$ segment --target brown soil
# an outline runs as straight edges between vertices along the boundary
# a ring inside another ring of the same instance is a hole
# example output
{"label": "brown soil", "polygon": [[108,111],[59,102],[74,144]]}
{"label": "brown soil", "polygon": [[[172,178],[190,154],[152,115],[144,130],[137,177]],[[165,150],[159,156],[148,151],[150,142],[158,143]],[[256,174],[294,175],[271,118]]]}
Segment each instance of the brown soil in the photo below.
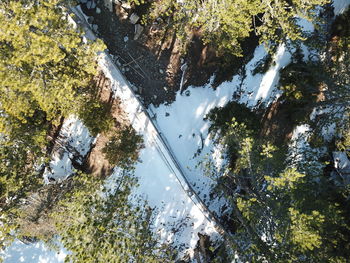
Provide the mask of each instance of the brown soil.
{"label": "brown soil", "polygon": [[98,6],[101,10],[101,14],[97,14],[94,10],[89,10],[82,4],[82,8],[85,14],[93,17],[93,24],[98,25],[98,36],[103,39],[107,46],[110,53],[114,57],[116,62],[128,80],[137,87],[137,93],[142,97],[145,107],[151,103],[157,106],[162,103],[171,103],[175,98],[175,94],[180,87],[180,83],[182,72],[180,68],[182,64],[186,62],[188,66],[185,77],[184,88],[190,85],[201,86],[208,82],[210,77],[215,74],[214,86],[218,85],[222,82],[231,79],[233,75],[238,73],[240,68],[252,57],[254,50],[258,43],[256,36],[249,37],[242,45],[244,47],[243,56],[239,58],[226,55],[218,57],[214,48],[203,44],[201,37],[199,32],[193,32],[187,54],[184,55],[179,41],[176,37],[174,30],[167,22],[159,18],[155,25],[145,26],[141,36],[136,40],[134,40],[135,25],[131,24],[128,18],[133,13],[137,13],[140,17],[147,12],[148,5],[136,6],[129,10],[126,10],[115,4],[113,14],[105,8],[102,0]]}
{"label": "brown soil", "polygon": [[114,119],[115,123],[114,127],[107,133],[103,133],[99,135],[94,146],[91,150],[86,158],[84,165],[84,170],[96,176],[108,177],[111,173],[113,168],[109,163],[102,152],[102,150],[108,142],[110,137],[117,130],[122,126],[128,124],[127,116],[126,115],[121,108],[120,104],[120,100],[117,98],[113,98],[113,94],[110,85],[110,81],[102,73],[95,79],[99,89],[99,97],[102,102],[107,102],[110,107],[110,113]]}

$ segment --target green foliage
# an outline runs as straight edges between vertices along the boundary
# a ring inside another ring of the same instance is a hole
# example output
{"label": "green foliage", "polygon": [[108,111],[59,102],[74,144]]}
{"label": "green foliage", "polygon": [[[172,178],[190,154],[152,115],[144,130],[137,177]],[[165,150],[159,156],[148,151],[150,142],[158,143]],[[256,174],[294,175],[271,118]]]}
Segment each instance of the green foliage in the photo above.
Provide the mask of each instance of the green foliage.
{"label": "green foliage", "polygon": [[25,117],[32,117],[36,111],[45,112],[46,120],[53,120],[61,115],[66,116],[79,106],[77,91],[80,87],[87,85],[91,78],[97,73],[96,69],[95,54],[102,47],[100,43],[84,43],[78,31],[67,21],[67,17],[64,13],[64,8],[59,5],[59,0],[44,0],[35,2],[19,1],[5,1],[0,4],[0,21],[2,25],[0,36],[1,62],[0,66],[1,70],[0,76],[1,86],[0,92],[1,106],[4,113],[25,122]]}
{"label": "green foliage", "polygon": [[84,106],[80,109],[79,116],[87,127],[92,135],[95,136],[100,133],[105,133],[111,130],[114,124],[113,118],[110,112],[110,106],[106,103],[97,100],[93,98],[86,102]]}
{"label": "green foliage", "polygon": [[[216,190],[221,192],[229,201],[234,212],[234,217],[240,222],[229,246],[236,250],[243,261],[258,262],[265,259],[271,262],[316,262],[346,262],[349,255],[344,253],[343,246],[349,247],[350,231],[346,214],[347,206],[340,206],[338,202],[346,202],[340,193],[343,189],[333,189],[329,187],[329,182],[321,173],[304,174],[284,162],[283,151],[277,147],[270,144],[267,139],[256,138],[246,125],[233,120],[218,142],[226,146],[228,157],[234,156],[234,161],[229,163],[228,167],[217,177],[218,183]],[[221,180],[227,177],[231,180]]]}
{"label": "green foliage", "polygon": [[257,131],[259,128],[259,115],[253,112],[248,108],[244,105],[238,103],[234,101],[228,103],[223,107],[218,107],[213,109],[205,116],[205,120],[211,121],[210,131],[215,133],[220,130],[223,133],[225,133],[230,125],[230,122],[234,117],[237,122],[245,124],[249,130]]}
{"label": "green foliage", "polygon": [[103,149],[102,151],[111,165],[116,166],[123,168],[129,168],[137,161],[140,149],[143,147],[143,139],[141,135],[136,134],[135,130],[129,125],[121,128],[117,130],[110,140]]}
{"label": "green foliage", "polygon": [[123,170],[119,177],[111,181],[112,189],[107,188],[101,185],[98,178],[94,178],[86,175],[82,175],[76,178],[80,183],[81,187],[77,189],[60,202],[59,209],[52,215],[57,223],[56,226],[62,242],[66,249],[73,253],[66,257],[66,262],[82,262],[86,263],[93,262],[143,262],[147,263],[158,262],[171,262],[172,254],[167,246],[160,244],[157,238],[153,233],[151,228],[152,216],[152,210],[143,202],[139,200],[135,200],[138,205],[136,206],[131,203],[129,197],[131,190],[137,183],[136,179],[129,171]]}
{"label": "green foliage", "polygon": [[306,36],[303,33],[301,27],[297,24],[298,16],[313,22],[317,19],[317,13],[314,8],[329,2],[326,0],[314,0],[310,1],[300,0],[287,1],[263,0],[255,0],[251,1],[241,0],[216,0],[212,1],[188,0],[181,1],[171,0],[162,0],[153,2],[153,8],[149,15],[149,20],[154,20],[159,17],[169,17],[171,26],[175,29],[179,39],[184,43],[189,43],[193,31],[199,31],[202,35],[205,43],[209,43],[216,47],[220,53],[228,52],[238,56],[242,56],[241,42],[253,32],[260,37],[261,42],[272,48],[288,38],[292,41],[296,41],[305,40]]}
{"label": "green foliage", "polygon": [[298,62],[290,64],[281,71],[280,79],[279,84],[280,89],[283,90],[286,97],[291,100],[302,102],[310,102],[315,101],[315,96],[317,96],[325,74],[320,63],[318,62],[306,62],[298,61]]}
{"label": "green foliage", "polygon": [[85,87],[97,72],[96,52],[104,48],[101,42],[84,41],[81,32],[68,22],[68,13],[65,7],[66,2],[57,0],[20,1],[12,0],[0,1],[0,21],[1,25],[0,36],[0,205],[1,217],[0,222],[3,228],[1,235],[7,238],[11,236],[9,231],[17,228],[21,204],[30,195],[42,186],[41,165],[46,162],[49,154],[48,149],[48,135],[49,129],[58,125],[62,116],[67,116],[72,113],[77,113],[84,104],[85,98],[91,91]]}

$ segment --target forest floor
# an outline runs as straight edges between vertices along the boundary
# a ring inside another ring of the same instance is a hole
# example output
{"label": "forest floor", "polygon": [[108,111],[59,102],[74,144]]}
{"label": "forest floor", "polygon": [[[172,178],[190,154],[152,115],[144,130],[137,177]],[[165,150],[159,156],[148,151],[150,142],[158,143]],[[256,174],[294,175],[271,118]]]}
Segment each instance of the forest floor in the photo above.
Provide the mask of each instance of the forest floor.
{"label": "forest floor", "polygon": [[109,107],[110,113],[114,120],[114,124],[108,132],[104,132],[100,133],[96,139],[96,141],[88,155],[86,156],[84,164],[84,170],[92,175],[106,177],[112,174],[113,167],[105,157],[103,153],[103,149],[110,140],[110,138],[120,127],[125,126],[130,124],[127,118],[126,114],[122,109],[119,98],[114,98],[113,93],[111,88],[111,84],[110,80],[106,78],[101,71],[99,75],[95,78],[95,82],[99,89],[99,93],[98,96],[101,102],[107,103]]}
{"label": "forest floor", "polygon": [[216,56],[215,50],[206,45],[200,40],[200,36],[198,32],[193,32],[187,54],[182,52],[181,44],[178,40],[174,31],[162,19],[158,19],[152,26],[143,26],[143,30],[139,38],[135,40],[135,25],[131,23],[129,18],[131,14],[136,13],[140,18],[147,11],[148,5],[137,6],[131,9],[125,9],[115,4],[112,13],[103,5],[98,5],[99,13],[94,9],[87,9],[85,3],[80,6],[85,14],[92,17],[92,23],[98,26],[98,36],[104,40],[110,53],[113,57],[127,79],[131,83],[135,86],[135,92],[142,97],[145,106],[152,104],[157,106],[163,103],[172,103],[175,99],[175,93],[179,90],[182,73],[181,67],[185,62],[188,66],[184,78],[184,88],[191,85],[198,86],[202,86],[208,82],[211,76],[215,74],[215,78],[212,87],[216,87],[224,81],[229,81],[252,57],[255,49],[258,44],[258,39],[254,36],[249,37],[243,44],[243,57],[230,57],[230,59],[224,59],[228,56]]}

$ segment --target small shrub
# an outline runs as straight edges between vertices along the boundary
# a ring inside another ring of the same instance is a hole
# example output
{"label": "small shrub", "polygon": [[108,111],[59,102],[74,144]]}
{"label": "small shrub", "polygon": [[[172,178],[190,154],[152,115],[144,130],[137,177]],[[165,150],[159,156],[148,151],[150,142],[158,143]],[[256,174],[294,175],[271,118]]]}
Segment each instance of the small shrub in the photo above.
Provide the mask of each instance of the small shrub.
{"label": "small shrub", "polygon": [[79,114],[79,116],[87,127],[93,136],[95,136],[99,133],[103,132],[107,132],[113,127],[114,123],[113,117],[111,116],[110,111],[110,106],[106,103],[100,101],[92,100],[88,102],[87,102],[85,107],[83,107]]}
{"label": "small shrub", "polygon": [[118,166],[122,168],[127,169],[131,167],[138,159],[139,152],[143,145],[143,139],[141,135],[136,134],[135,130],[129,125],[118,130],[115,135],[112,136],[110,140],[102,150],[110,164],[114,166]]}
{"label": "small shrub", "polygon": [[237,122],[246,124],[247,128],[251,130],[258,131],[260,122],[259,116],[244,105],[233,101],[232,101],[223,107],[218,107],[213,109],[206,115],[205,120],[210,120],[212,123],[210,129],[211,132],[216,132],[220,129],[224,134],[228,128],[233,118],[235,118]]}
{"label": "small shrub", "polygon": [[279,84],[279,88],[284,91],[284,94],[288,100],[292,101],[305,102],[309,103],[316,100],[316,97],[319,92],[319,88],[323,81],[325,76],[324,72],[320,64],[312,62],[307,63],[303,62],[293,63],[289,65],[281,71]]}
{"label": "small shrub", "polygon": [[268,54],[265,56],[259,61],[255,64],[255,67],[253,71],[252,72],[253,75],[259,74],[263,74],[267,72],[269,68],[275,64],[275,63],[272,58],[271,54]]}

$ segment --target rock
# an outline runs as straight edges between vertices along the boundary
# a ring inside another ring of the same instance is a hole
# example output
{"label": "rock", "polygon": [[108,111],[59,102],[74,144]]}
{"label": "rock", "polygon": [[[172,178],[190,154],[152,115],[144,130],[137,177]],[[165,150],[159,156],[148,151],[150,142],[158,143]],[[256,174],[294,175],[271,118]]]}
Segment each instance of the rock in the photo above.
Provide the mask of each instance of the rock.
{"label": "rock", "polygon": [[170,116],[170,115],[167,111],[165,114],[166,117]]}
{"label": "rock", "polygon": [[129,19],[132,24],[136,24],[139,20],[140,18],[136,13],[132,13]]}
{"label": "rock", "polygon": [[127,9],[131,9],[131,7],[130,3],[126,2],[124,2],[121,4],[122,8]]}
{"label": "rock", "polygon": [[97,32],[98,28],[98,25],[97,24],[93,24],[92,27],[93,31]]}
{"label": "rock", "polygon": [[158,71],[162,74],[164,74],[164,71],[161,69]]}
{"label": "rock", "polygon": [[158,99],[157,98],[157,95],[153,95],[154,100]]}
{"label": "rock", "polygon": [[94,0],[90,1],[92,0],[88,1],[86,5],[88,9],[92,9],[96,8],[96,4]]}
{"label": "rock", "polygon": [[93,23],[94,19],[94,17],[88,17],[87,20],[88,23],[91,24]]}
{"label": "rock", "polygon": [[96,13],[99,14],[101,13],[101,9],[97,7],[96,9]]}
{"label": "rock", "polygon": [[111,0],[104,0],[104,6],[111,12],[113,12],[113,1]]}
{"label": "rock", "polygon": [[190,96],[190,91],[188,89],[185,93],[186,96]]}
{"label": "rock", "polygon": [[128,36],[125,36],[124,39],[125,44],[128,40],[129,39]]}
{"label": "rock", "polygon": [[138,24],[136,24],[135,27],[135,31],[134,40],[137,40],[140,36],[144,29],[144,27],[142,25]]}
{"label": "rock", "polygon": [[168,91],[167,87],[164,86],[163,89],[167,92]]}

